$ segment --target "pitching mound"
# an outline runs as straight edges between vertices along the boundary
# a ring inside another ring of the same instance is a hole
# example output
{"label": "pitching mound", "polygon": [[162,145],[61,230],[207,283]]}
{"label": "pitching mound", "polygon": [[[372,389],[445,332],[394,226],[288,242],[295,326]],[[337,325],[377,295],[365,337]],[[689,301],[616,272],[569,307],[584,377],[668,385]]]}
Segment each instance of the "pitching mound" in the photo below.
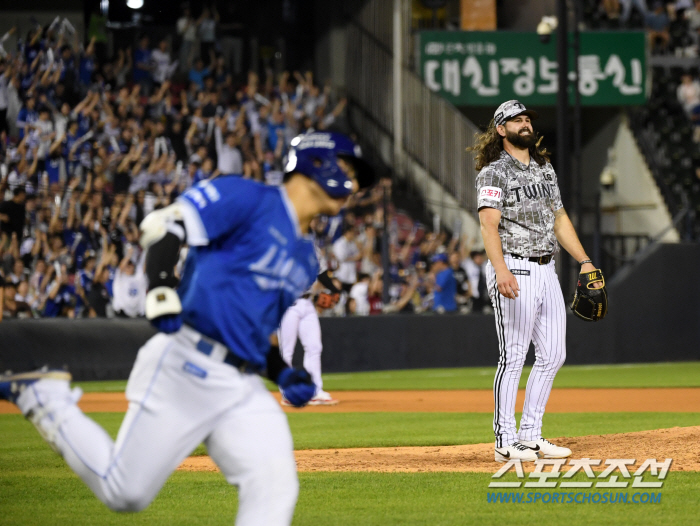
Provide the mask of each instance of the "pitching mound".
{"label": "pitching mound", "polygon": [[[362,471],[375,472],[483,472],[494,473],[500,465],[494,462],[493,443],[456,446],[336,449],[322,450],[304,450],[295,452],[299,472],[332,471],[358,472]],[[595,435],[576,437],[559,437],[551,441],[572,448],[573,458],[610,459],[635,459],[638,467],[647,458],[654,458],[660,461],[667,458],[673,458],[672,471],[700,471],[700,426],[607,435]],[[187,458],[178,469],[193,471],[214,471],[219,470],[208,456]],[[533,471],[534,465],[525,463],[525,471]]]}

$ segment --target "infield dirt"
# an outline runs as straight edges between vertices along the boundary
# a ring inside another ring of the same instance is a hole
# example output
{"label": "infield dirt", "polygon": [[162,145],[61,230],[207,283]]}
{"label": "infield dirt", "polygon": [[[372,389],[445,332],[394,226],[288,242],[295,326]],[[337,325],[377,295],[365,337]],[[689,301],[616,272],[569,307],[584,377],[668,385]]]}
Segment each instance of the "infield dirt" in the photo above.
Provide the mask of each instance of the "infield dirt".
{"label": "infield dirt", "polygon": [[[453,446],[363,448],[294,451],[298,470],[302,472],[334,471],[357,472],[483,472],[494,473],[503,465],[494,462],[494,443]],[[631,474],[649,457],[662,463],[666,458],[673,458],[671,471],[700,471],[700,426],[694,427],[676,428],[618,434],[554,438],[552,442],[572,448],[572,458],[602,459],[601,467],[593,469],[600,472],[606,468],[605,459],[636,459],[636,464],[628,468]],[[198,471],[215,471],[219,470],[207,455],[187,458],[180,466],[179,470]],[[534,471],[534,463],[522,463],[526,472]]]}
{"label": "infield dirt", "polygon": [[[493,461],[493,443],[453,446],[406,447],[303,450],[295,452],[299,471],[344,471],[411,472],[446,471],[495,473],[499,465]],[[673,471],[700,471],[700,426],[615,434],[551,438],[554,442],[572,448],[574,458],[608,459],[613,458],[634,458],[640,463],[649,458],[662,459],[673,458]],[[309,407],[301,409],[285,408],[285,412],[493,412],[493,397],[491,390],[440,390],[408,391],[340,391],[332,393],[341,400],[339,405]],[[643,389],[553,389],[547,408],[550,413],[600,412],[700,412],[700,388],[650,388]],[[124,393],[85,393],[79,404],[84,412],[125,412],[128,406]],[[214,471],[218,469],[208,456],[186,458],[179,470]],[[0,413],[20,413],[14,405],[0,400]],[[518,394],[517,406],[522,406],[525,393],[522,389]],[[525,465],[526,472],[534,469],[534,465]],[[272,393],[278,400],[280,393]]]}
{"label": "infield dirt", "polygon": [[[488,390],[407,390],[403,391],[337,391],[332,394],[341,401],[338,406],[315,406],[301,409],[285,408],[285,411],[328,412],[493,412],[493,392]],[[554,389],[547,405],[547,413],[606,412],[700,412],[700,388],[655,388],[619,389]],[[85,412],[125,412],[128,406],[124,393],[85,393],[78,405]],[[12,404],[0,400],[0,413],[19,413],[18,409]],[[524,390],[519,390],[515,407],[522,407],[524,399]],[[280,394],[274,391],[273,395],[279,400]]]}

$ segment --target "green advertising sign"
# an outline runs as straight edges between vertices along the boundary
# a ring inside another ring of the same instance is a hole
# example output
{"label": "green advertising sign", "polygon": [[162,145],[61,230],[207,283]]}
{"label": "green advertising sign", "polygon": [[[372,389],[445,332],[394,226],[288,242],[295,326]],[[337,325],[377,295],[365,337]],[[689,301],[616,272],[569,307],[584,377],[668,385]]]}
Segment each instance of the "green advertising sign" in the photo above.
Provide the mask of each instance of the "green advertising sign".
{"label": "green advertising sign", "polygon": [[[425,31],[420,33],[420,72],[428,88],[439,93],[455,105],[483,105],[496,106],[506,100],[517,99],[527,105],[555,105],[558,86],[555,33],[547,44],[542,43],[537,33],[507,32],[473,32]],[[579,85],[582,105],[595,106],[643,104],[646,100],[646,41],[644,32],[619,32],[582,32],[580,36]],[[573,51],[570,45],[570,79],[574,79]]]}

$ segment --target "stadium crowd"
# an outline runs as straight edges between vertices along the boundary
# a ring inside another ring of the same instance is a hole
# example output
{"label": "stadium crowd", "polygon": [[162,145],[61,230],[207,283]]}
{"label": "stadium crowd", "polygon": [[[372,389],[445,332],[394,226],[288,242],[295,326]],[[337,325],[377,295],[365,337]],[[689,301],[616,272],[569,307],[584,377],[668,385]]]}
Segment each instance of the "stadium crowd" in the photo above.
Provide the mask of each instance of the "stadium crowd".
{"label": "stadium crowd", "polygon": [[585,0],[586,24],[591,29],[644,29],[648,37],[650,51],[654,54],[672,54],[678,56],[686,56],[697,57],[700,43],[700,0],[650,0]]}
{"label": "stadium crowd", "polygon": [[[237,82],[226,59],[209,40],[190,38],[188,23],[177,23],[182,40],[178,55],[186,64],[172,60],[169,38],[153,45],[145,32],[134,49],[119,49],[113,58],[99,57],[97,37],[83,43],[69,21],[57,19],[43,27],[37,23],[13,50],[9,45],[14,29],[0,40],[0,289],[3,318],[143,316],[147,285],[139,242],[138,223],[152,210],[166,206],[190,186],[214,177],[245,177],[276,185],[282,182],[284,158],[292,139],[301,132],[330,130],[342,116],[347,101],[316,82],[311,72],[283,72],[276,80],[270,70],[261,78],[251,71],[244,82]],[[390,270],[389,302],[384,304],[381,240],[384,221],[383,190],[391,191],[391,179],[384,178],[377,187],[353,198],[343,216],[319,219],[314,225],[324,257],[344,287],[341,301],[329,315],[367,315],[385,312],[479,312],[488,306],[483,270],[484,252],[470,250],[469,240],[428,231],[392,206],[387,208]],[[201,27],[206,13],[192,24]]]}

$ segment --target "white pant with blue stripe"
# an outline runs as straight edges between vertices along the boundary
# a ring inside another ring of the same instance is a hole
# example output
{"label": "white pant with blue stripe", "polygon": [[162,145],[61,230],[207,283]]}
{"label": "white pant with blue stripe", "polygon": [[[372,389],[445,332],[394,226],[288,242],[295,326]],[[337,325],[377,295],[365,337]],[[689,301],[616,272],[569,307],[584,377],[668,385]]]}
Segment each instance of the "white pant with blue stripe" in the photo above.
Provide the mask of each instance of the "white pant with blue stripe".
{"label": "white pant with blue stripe", "polygon": [[238,525],[287,525],[291,523],[298,492],[298,485],[291,433],[284,413],[257,375],[247,374],[197,351],[191,335],[181,331],[175,335],[156,334],[140,350],[128,382],[126,394],[129,406],[115,443],[108,434],[77,407],[66,382],[47,380],[37,382],[19,396],[18,403],[23,413],[32,412],[39,415],[38,428],[101,501],[116,511],[137,511],[146,507],[155,497],[169,476],[200,443],[205,442],[209,454],[229,482],[239,488]]}
{"label": "white pant with blue stripe", "polygon": [[[500,355],[494,383],[494,398],[495,406],[493,426],[497,447],[505,447],[518,440],[536,440],[542,437],[542,421],[555,376],[565,360],[566,316],[564,299],[555,269],[554,260],[544,265],[504,255],[505,262],[517,280],[520,289],[518,297],[514,300],[503,296],[498,292],[495,272],[490,262],[486,265],[486,275],[489,292],[494,308]],[[528,379],[519,433],[516,426],[515,407],[518,387],[530,342],[534,343],[536,359]]]}
{"label": "white pant with blue stripe", "polygon": [[321,371],[322,337],[319,316],[311,299],[305,298],[300,298],[286,310],[282,319],[279,331],[279,341],[281,356],[286,363],[291,366],[297,340],[300,340],[304,350],[303,367],[309,372],[317,389],[321,390],[323,386]]}

